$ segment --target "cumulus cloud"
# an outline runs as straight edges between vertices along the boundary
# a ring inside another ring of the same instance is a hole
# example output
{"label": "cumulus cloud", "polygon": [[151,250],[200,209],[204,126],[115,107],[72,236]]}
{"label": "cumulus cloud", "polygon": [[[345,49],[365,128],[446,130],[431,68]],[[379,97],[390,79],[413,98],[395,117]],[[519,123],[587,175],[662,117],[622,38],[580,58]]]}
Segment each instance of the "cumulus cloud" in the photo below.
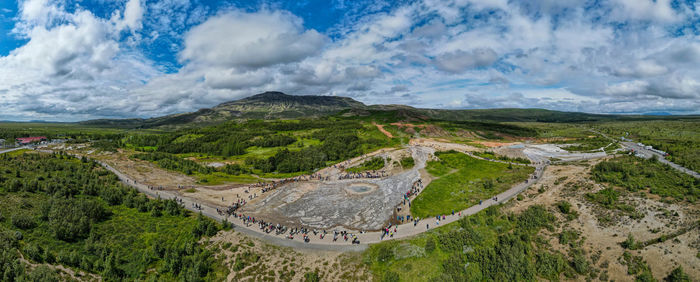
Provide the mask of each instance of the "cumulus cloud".
{"label": "cumulus cloud", "polygon": [[[133,14],[138,10],[133,8],[125,13],[125,19],[120,16],[107,19],[97,17],[89,11],[78,8],[72,13],[66,11],[60,2],[44,0],[29,0],[22,3],[20,16],[21,21],[16,24],[15,32],[29,40],[26,44],[12,51],[6,56],[0,58],[0,104],[6,110],[5,115],[31,115],[37,118],[64,118],[89,117],[96,113],[103,115],[124,115],[119,109],[110,107],[122,105],[124,101],[115,101],[129,94],[125,89],[141,85],[142,81],[160,73],[141,55],[125,53],[120,43],[122,26],[138,29],[139,16]],[[126,6],[132,5],[138,0],[131,0]]]}
{"label": "cumulus cloud", "polygon": [[185,37],[185,47],[179,57],[184,61],[188,61],[192,63],[240,68],[257,68],[298,61],[318,52],[326,38],[315,30],[304,30],[301,19],[287,12],[279,11],[263,11],[256,13],[247,13],[239,11],[234,11],[213,17],[190,30]]}
{"label": "cumulus cloud", "polygon": [[69,8],[64,0],[26,0],[19,3],[13,35],[28,42],[0,58],[0,107],[7,109],[0,118],[22,116],[53,119],[70,118],[154,116],[194,110],[269,90],[278,90],[294,94],[346,95],[368,103],[405,103],[420,107],[476,108],[511,107],[540,107],[558,110],[627,113],[662,111],[677,113],[698,113],[700,99],[700,43],[696,28],[700,20],[700,5],[664,0],[556,1],[456,0],[452,1],[422,0],[404,3],[380,2],[370,4],[355,2],[341,4],[348,12],[334,27],[313,29],[301,18],[309,15],[280,10],[269,6],[251,8],[205,5],[189,0],[156,1],[124,0],[112,3],[113,10],[103,19],[77,3]]}

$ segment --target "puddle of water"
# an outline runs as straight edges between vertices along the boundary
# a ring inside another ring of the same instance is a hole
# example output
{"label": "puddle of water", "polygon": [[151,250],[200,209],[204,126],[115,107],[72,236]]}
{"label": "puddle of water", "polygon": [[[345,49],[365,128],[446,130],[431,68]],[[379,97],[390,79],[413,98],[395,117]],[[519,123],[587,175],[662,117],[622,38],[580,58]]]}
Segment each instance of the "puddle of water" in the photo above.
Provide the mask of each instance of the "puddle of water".
{"label": "puddle of water", "polygon": [[515,149],[524,148],[524,145],[522,144],[514,144],[516,145],[511,145],[507,147],[510,148]]}
{"label": "puddle of water", "polygon": [[372,187],[363,185],[353,185],[348,188],[354,192],[359,193],[369,192],[368,191],[372,190]]}

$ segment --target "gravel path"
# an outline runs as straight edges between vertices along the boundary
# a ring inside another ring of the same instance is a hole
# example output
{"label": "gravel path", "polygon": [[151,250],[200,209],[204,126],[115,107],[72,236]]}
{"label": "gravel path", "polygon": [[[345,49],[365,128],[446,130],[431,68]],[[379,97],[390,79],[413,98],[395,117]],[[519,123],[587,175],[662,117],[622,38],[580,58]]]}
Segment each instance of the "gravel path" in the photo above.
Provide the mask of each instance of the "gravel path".
{"label": "gravel path", "polygon": [[[378,232],[354,233],[362,243],[353,245],[350,238],[346,242],[340,235],[337,241],[333,243],[333,235],[328,233],[323,240],[309,233],[310,243],[304,243],[302,237],[298,234],[292,239],[287,239],[282,235],[267,234],[257,228],[257,224],[245,225],[242,221],[217,214],[216,207],[196,202],[186,197],[181,197],[174,191],[160,190],[152,190],[146,185],[135,181],[106,163],[97,161],[102,166],[116,175],[124,183],[153,198],[169,199],[180,198],[185,208],[194,212],[200,212],[204,215],[218,221],[230,220],[234,225],[235,230],[280,246],[318,250],[335,251],[364,251],[369,244],[380,242],[382,233]],[[526,189],[537,180],[520,183],[497,195],[498,202],[492,199],[484,199],[480,205],[475,205],[453,215],[447,215],[437,226],[435,218],[421,219],[416,226],[411,222],[396,226],[397,231],[392,238],[387,238],[383,240],[390,240],[410,237],[424,232],[430,229],[456,221],[462,217],[474,214],[493,205],[504,203]],[[544,164],[536,165],[535,175],[540,179],[544,169]],[[421,158],[415,167],[421,167],[425,165],[425,159]],[[202,210],[194,208],[192,204],[199,204]],[[418,148],[418,152],[423,151]]]}
{"label": "gravel path", "polygon": [[[330,233],[323,239],[310,234],[311,241],[307,243],[302,242],[302,236],[298,235],[291,239],[287,239],[282,235],[267,234],[258,229],[256,224],[245,225],[239,219],[230,219],[234,226],[234,230],[262,239],[274,244],[291,247],[333,251],[362,251],[366,249],[368,244],[376,243],[381,241],[381,232],[354,233],[360,241],[360,245],[352,245],[350,238],[347,242],[340,236],[337,241],[333,242],[333,237]],[[537,182],[531,179],[530,181],[518,183],[508,190],[497,195],[498,202],[493,199],[484,199],[481,205],[472,206],[460,212],[455,212],[455,215],[447,215],[437,226],[435,218],[421,219],[415,227],[412,222],[398,225],[393,238],[385,238],[384,240],[407,238],[424,232],[430,229],[453,222],[464,216],[472,215],[493,205],[504,203]],[[216,208],[200,203],[202,210],[192,208],[193,201],[185,197],[179,197],[175,192],[150,190],[147,186],[136,182],[107,164],[97,161],[104,167],[118,176],[121,181],[152,197],[170,199],[177,197],[183,200],[184,207],[195,212],[202,212],[202,214],[218,221],[222,221],[230,217],[218,215]],[[535,176],[540,179],[545,166],[541,164],[536,166]]]}

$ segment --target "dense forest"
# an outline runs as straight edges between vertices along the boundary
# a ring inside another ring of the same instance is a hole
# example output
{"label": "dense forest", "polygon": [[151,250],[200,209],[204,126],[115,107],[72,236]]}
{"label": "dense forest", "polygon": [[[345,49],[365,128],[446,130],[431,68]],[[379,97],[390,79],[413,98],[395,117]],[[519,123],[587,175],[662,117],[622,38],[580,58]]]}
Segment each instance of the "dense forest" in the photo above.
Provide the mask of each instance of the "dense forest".
{"label": "dense forest", "polygon": [[567,253],[552,251],[538,233],[545,228],[553,232],[554,215],[541,206],[533,206],[518,214],[502,213],[498,206],[492,206],[484,211],[472,216],[462,218],[456,223],[427,232],[413,239],[402,241],[391,241],[373,245],[367,255],[372,271],[383,281],[405,281],[412,280],[435,281],[534,281],[538,279],[558,280],[561,274],[572,280],[580,275],[592,275],[589,261],[583,251],[576,246]]}
{"label": "dense forest", "polygon": [[[155,162],[161,167],[189,174],[196,172],[203,174],[212,173],[218,169],[203,166],[193,161],[181,159],[180,155],[193,153],[197,154],[223,157],[244,156],[238,164],[229,166],[219,170],[236,174],[249,173],[254,169],[264,173],[278,172],[283,173],[309,172],[335,162],[358,156],[368,150],[390,145],[392,141],[385,138],[377,138],[365,133],[366,129],[359,121],[330,119],[323,119],[288,121],[262,121],[232,122],[209,127],[183,130],[165,134],[143,134],[127,136],[119,146],[132,147],[145,153],[134,154],[135,158]],[[259,149],[272,148],[276,150],[269,156],[248,153]],[[302,140],[311,140],[306,145]]]}
{"label": "dense forest", "polygon": [[[200,237],[214,235],[221,227],[213,221],[202,216],[193,216],[174,200],[149,199],[132,188],[120,184],[117,177],[93,162],[58,153],[51,154],[25,153],[0,155],[0,246],[0,275],[3,281],[35,280],[39,276],[46,281],[59,280],[58,274],[51,265],[59,264],[74,269],[96,274],[108,281],[144,279],[197,281],[205,279],[214,280],[222,275],[222,268],[199,242]],[[31,267],[22,261],[21,257],[40,267]]]}

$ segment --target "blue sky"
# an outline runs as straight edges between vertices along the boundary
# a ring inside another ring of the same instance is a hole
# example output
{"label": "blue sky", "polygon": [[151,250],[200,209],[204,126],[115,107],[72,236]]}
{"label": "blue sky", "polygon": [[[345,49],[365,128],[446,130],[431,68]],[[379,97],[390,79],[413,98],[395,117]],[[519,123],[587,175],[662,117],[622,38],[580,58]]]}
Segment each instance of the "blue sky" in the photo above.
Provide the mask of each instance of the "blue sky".
{"label": "blue sky", "polygon": [[0,0],[0,119],[73,121],[96,118],[148,117],[191,111],[271,90],[297,95],[344,95],[369,104],[398,103],[419,107],[459,109],[516,107],[604,113],[647,113],[700,114],[700,5],[697,1],[641,0],[578,1],[574,0],[515,1],[497,0],[333,1],[75,0]]}

